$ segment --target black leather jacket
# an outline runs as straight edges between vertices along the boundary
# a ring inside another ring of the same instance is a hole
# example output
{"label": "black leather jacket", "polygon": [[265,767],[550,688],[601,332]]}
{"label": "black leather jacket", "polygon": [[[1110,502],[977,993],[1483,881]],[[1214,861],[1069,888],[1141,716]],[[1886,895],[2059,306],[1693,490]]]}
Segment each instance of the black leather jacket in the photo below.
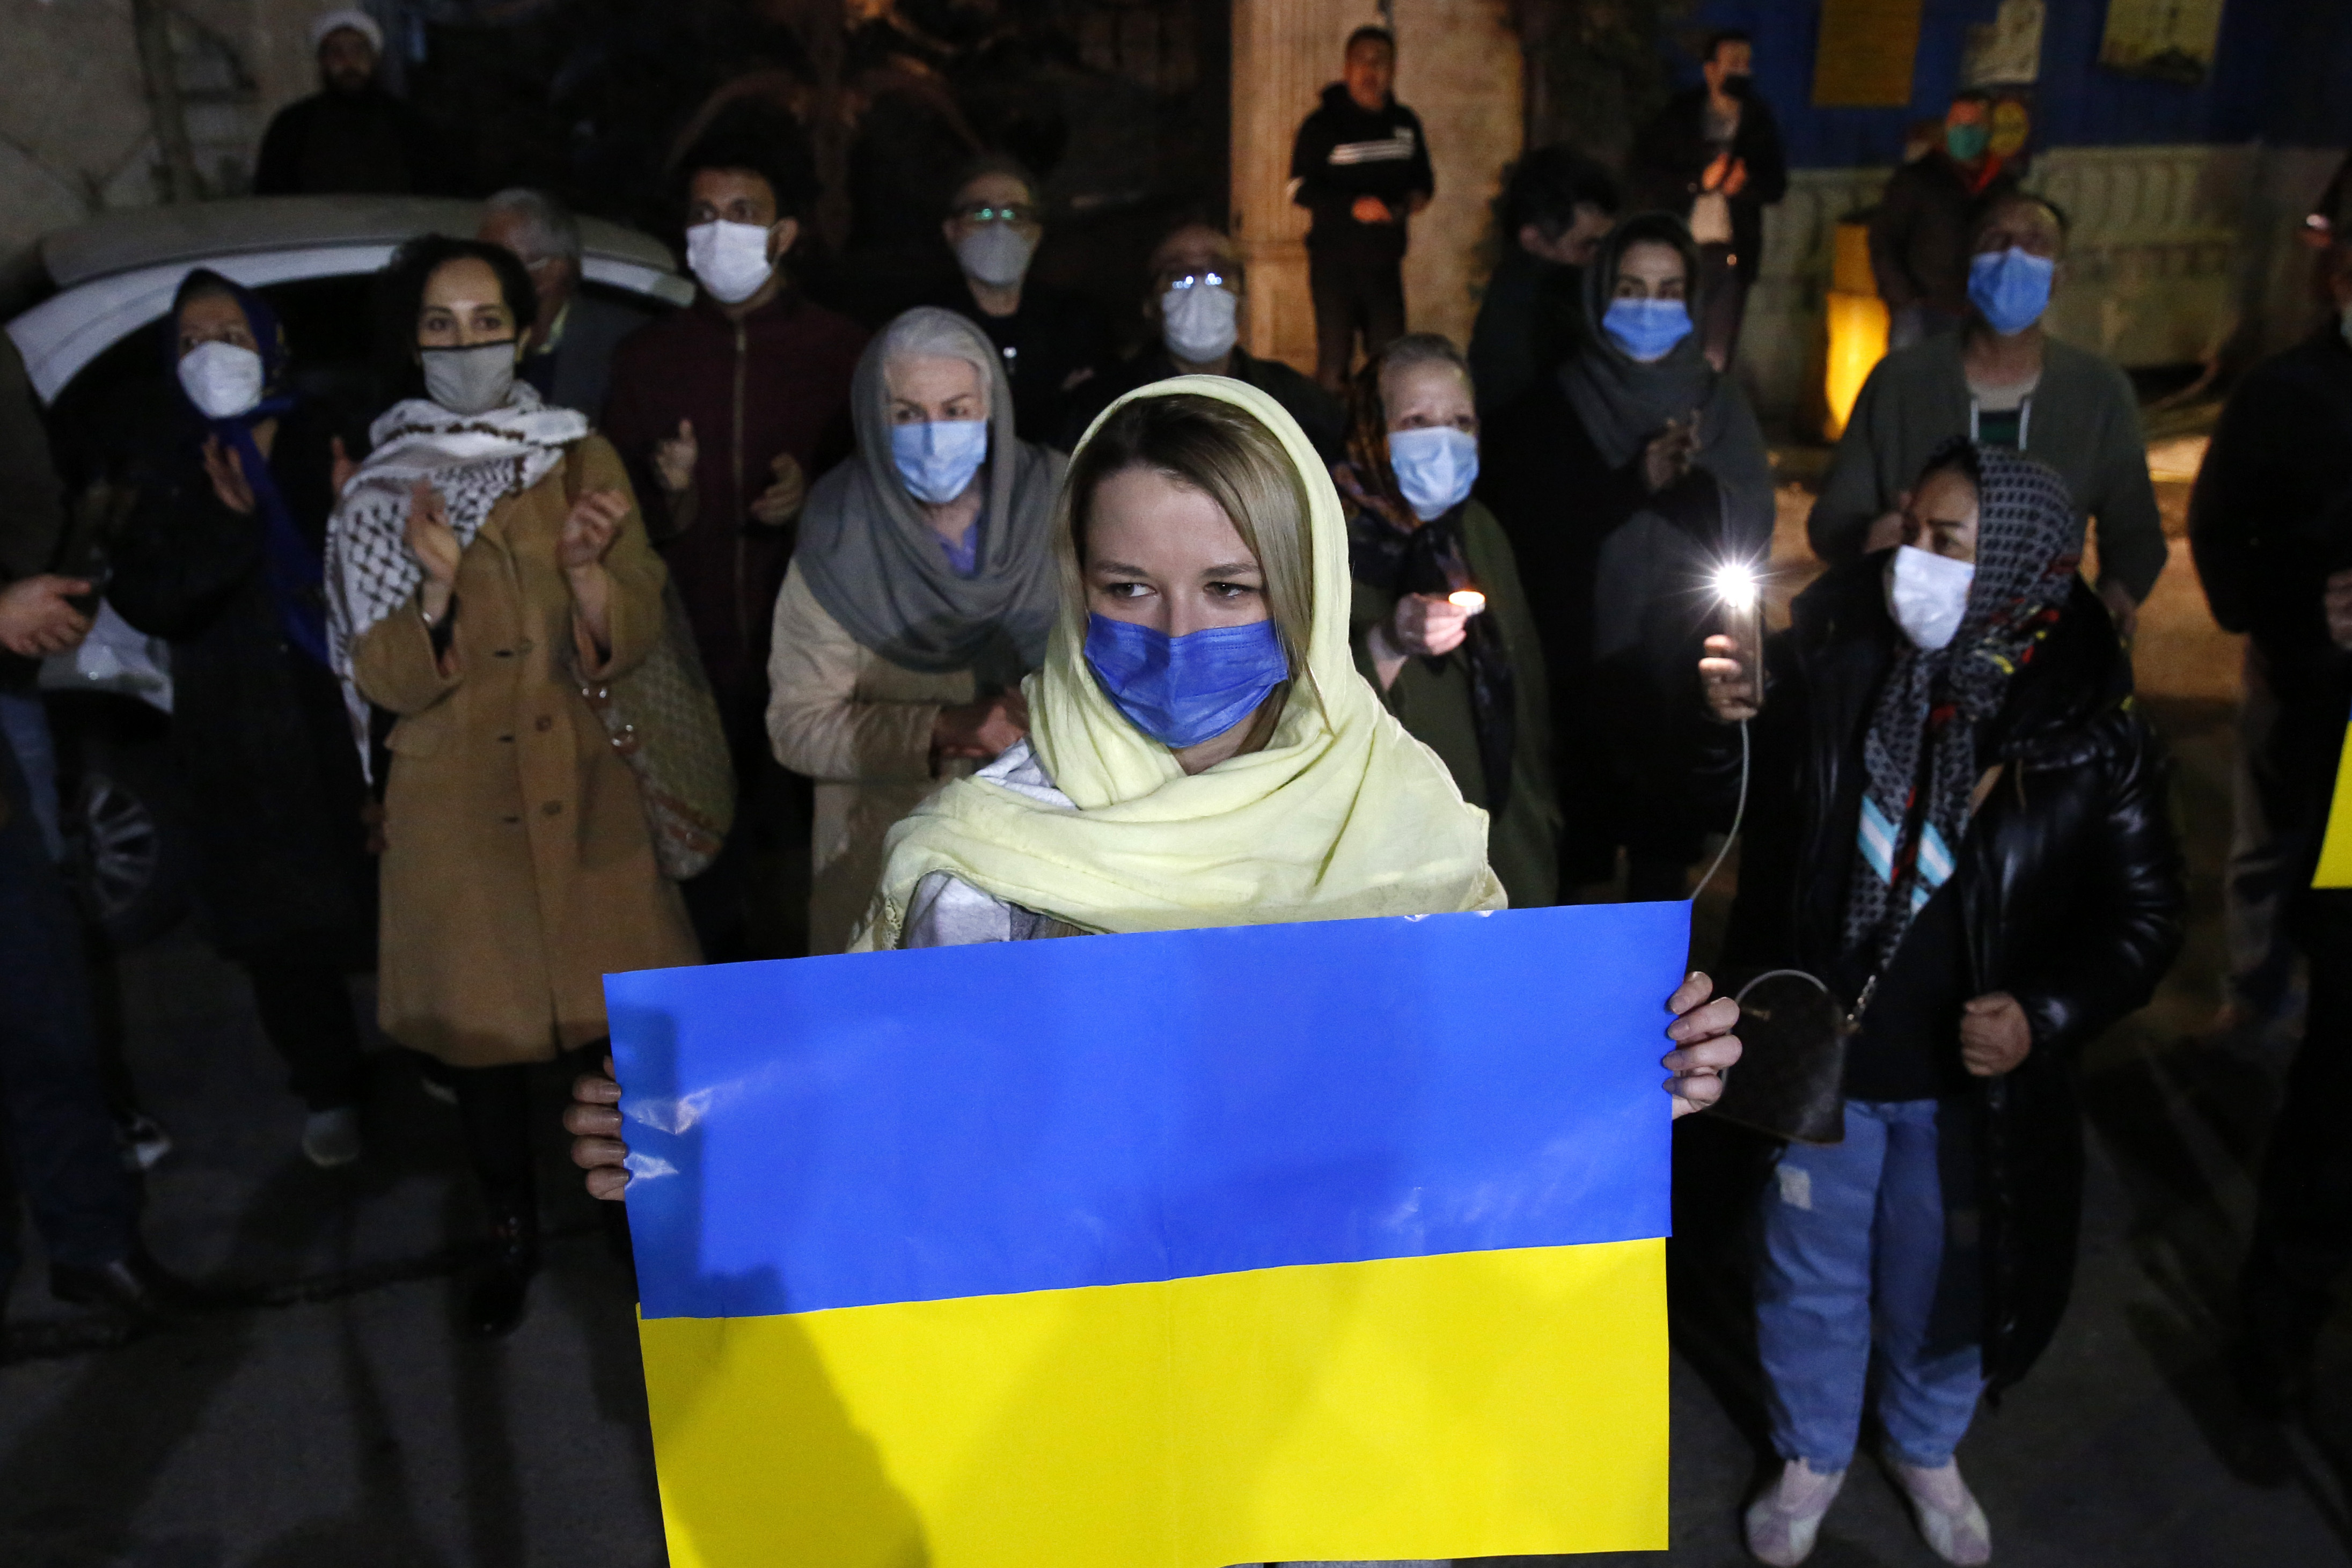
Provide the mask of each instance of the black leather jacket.
{"label": "black leather jacket", "polygon": [[[2032,1022],[2033,1050],[2018,1068],[1998,1079],[1974,1079],[1961,1109],[1974,1111],[1983,1215],[1985,1373],[1995,1390],[2021,1377],[2049,1342],[2072,1289],[2084,1159],[2074,1074],[2081,1047],[2147,1002],[2183,941],[2186,872],[2168,809],[2169,765],[2160,743],[2133,704],[2130,664],[2097,597],[2078,584],[2057,628],[2015,679],[2003,710],[1979,740],[1982,766],[2002,770],[1962,839],[1954,886],[1960,901],[1967,994],[2013,994]],[[1752,725],[1753,767],[1739,882],[1723,960],[1726,973],[1785,965],[1828,974],[1839,953],[1856,834],[1864,733],[1900,637],[1885,606],[1880,553],[1834,569],[1795,600],[1791,627],[1767,645],[1767,706]],[[1719,726],[1712,736],[1710,790],[1727,826],[1739,763],[1737,731]]]}

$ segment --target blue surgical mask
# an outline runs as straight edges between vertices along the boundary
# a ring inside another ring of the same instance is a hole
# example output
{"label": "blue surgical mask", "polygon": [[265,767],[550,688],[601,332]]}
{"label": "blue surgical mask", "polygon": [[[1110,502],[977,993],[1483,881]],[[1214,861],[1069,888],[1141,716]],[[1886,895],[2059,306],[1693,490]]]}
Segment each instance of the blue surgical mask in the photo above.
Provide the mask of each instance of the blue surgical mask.
{"label": "blue surgical mask", "polygon": [[1467,498],[1480,469],[1477,437],[1453,426],[1434,426],[1389,432],[1387,439],[1388,456],[1402,495],[1420,521],[1426,522],[1443,516]]}
{"label": "blue surgical mask", "polygon": [[1291,672],[1276,630],[1271,619],[1235,626],[1210,627],[1174,637],[1147,626],[1090,615],[1085,646],[1087,661],[1107,695],[1139,730],[1175,750],[1192,746],[1226,731],[1247,718]]}
{"label": "blue surgical mask", "polygon": [[922,501],[936,505],[953,500],[964,491],[987,455],[989,425],[986,420],[959,420],[896,425],[891,429],[892,457],[896,468],[910,493]]}
{"label": "blue surgical mask", "polygon": [[1990,140],[1990,128],[1979,122],[1947,126],[1945,135],[1947,152],[1956,162],[1969,163],[1983,155],[1987,150]]}
{"label": "blue surgical mask", "polygon": [[2013,246],[2004,251],[1979,253],[1970,259],[1968,298],[1986,321],[2001,336],[2014,335],[2033,325],[2048,309],[2056,264],[2050,258],[2034,256]]}
{"label": "blue surgical mask", "polygon": [[1646,363],[1663,358],[1692,331],[1692,324],[1685,303],[1678,300],[1620,298],[1612,300],[1603,315],[1603,329],[1622,351],[1636,361]]}

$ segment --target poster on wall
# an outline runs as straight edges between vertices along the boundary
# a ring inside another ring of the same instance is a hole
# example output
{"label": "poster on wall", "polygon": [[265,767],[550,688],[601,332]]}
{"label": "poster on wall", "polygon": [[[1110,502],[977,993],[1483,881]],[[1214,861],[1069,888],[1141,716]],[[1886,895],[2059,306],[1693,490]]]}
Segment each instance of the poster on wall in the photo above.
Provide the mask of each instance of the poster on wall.
{"label": "poster on wall", "polygon": [[1823,0],[1811,102],[1818,107],[1905,107],[1912,101],[1914,72],[1920,32],[1923,0]]}
{"label": "poster on wall", "polygon": [[2032,84],[2037,81],[2045,19],[2044,0],[2002,0],[1993,22],[1968,27],[1959,83],[1965,88],[1989,88]]}
{"label": "poster on wall", "polygon": [[2203,83],[2213,63],[2224,0],[2110,0],[2099,62],[2104,67],[2126,75],[2190,86]]}

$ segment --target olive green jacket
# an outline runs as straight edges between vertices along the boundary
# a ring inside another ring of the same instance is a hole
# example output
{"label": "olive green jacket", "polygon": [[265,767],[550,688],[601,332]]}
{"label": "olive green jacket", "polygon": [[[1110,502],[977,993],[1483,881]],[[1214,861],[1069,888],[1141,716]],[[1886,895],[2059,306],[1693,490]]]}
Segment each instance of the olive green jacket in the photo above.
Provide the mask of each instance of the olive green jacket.
{"label": "olive green jacket", "polygon": [[[1516,730],[1509,802],[1489,824],[1489,861],[1515,908],[1547,906],[1557,902],[1559,813],[1552,775],[1550,717],[1543,655],[1508,541],[1486,506],[1472,500],[1463,523],[1466,564],[1503,636],[1514,676]],[[1409,658],[1381,699],[1412,734],[1431,747],[1445,763],[1466,800],[1486,809],[1489,797],[1474,719],[1466,657],[1457,651],[1438,661]],[[1369,633],[1394,611],[1394,595],[1360,581],[1352,584],[1351,639],[1359,669],[1378,692],[1381,688],[1369,650]]]}

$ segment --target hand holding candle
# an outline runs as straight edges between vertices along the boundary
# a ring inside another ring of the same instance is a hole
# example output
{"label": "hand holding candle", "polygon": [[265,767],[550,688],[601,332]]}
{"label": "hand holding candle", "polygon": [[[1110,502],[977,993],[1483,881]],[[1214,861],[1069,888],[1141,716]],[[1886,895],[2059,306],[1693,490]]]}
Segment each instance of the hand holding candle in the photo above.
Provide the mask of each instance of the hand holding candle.
{"label": "hand holding candle", "polygon": [[1466,637],[1469,619],[1485,609],[1485,596],[1476,591],[1465,589],[1444,595],[1417,594],[1402,595],[1385,630],[1397,653],[1403,657],[1440,657],[1458,647]]}

